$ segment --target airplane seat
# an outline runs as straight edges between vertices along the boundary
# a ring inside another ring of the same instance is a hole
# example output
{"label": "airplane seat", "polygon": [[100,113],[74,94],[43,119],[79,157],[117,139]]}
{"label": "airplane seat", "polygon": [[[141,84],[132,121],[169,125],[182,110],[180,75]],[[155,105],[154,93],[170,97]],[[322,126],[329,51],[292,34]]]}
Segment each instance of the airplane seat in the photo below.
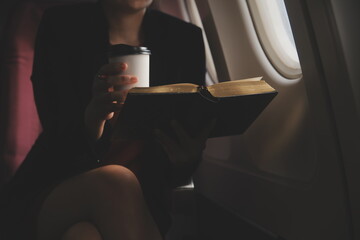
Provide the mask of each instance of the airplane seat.
{"label": "airplane seat", "polygon": [[21,163],[30,149],[41,130],[41,126],[38,117],[35,105],[30,78],[32,68],[34,44],[37,27],[44,9],[54,3],[27,1],[22,1],[16,5],[9,17],[7,24],[3,33],[2,45],[0,81],[1,91],[0,107],[2,113],[0,117],[0,186],[6,182],[13,174]]}

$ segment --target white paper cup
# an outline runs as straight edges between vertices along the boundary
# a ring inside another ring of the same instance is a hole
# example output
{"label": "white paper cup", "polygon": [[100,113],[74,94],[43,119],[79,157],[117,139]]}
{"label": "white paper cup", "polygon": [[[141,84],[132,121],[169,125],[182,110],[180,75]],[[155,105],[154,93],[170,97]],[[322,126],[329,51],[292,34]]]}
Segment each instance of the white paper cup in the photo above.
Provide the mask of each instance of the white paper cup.
{"label": "white paper cup", "polygon": [[122,44],[118,44],[110,47],[108,53],[109,63],[113,63],[120,62],[127,64],[127,68],[122,75],[129,75],[138,77],[138,82],[134,84],[128,85],[124,90],[130,89],[134,87],[149,87],[150,60],[150,56],[151,52],[145,47],[136,47],[128,45]]}

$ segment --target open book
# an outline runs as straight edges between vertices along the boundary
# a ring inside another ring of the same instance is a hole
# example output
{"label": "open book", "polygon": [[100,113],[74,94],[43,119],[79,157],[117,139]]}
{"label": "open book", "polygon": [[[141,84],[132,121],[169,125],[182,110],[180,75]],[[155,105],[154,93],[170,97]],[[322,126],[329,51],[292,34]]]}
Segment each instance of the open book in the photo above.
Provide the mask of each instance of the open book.
{"label": "open book", "polygon": [[217,119],[216,124],[209,137],[216,137],[242,134],[251,124],[276,95],[277,91],[270,86],[260,77],[257,78],[245,79],[220,83],[205,87],[187,83],[174,84],[144,88],[134,88],[129,91],[126,101],[117,121],[116,126],[116,132],[124,134],[127,136],[134,136],[151,131],[156,128],[171,132],[170,121],[174,119],[181,123],[186,129],[190,133],[196,134],[206,121],[213,118]]}

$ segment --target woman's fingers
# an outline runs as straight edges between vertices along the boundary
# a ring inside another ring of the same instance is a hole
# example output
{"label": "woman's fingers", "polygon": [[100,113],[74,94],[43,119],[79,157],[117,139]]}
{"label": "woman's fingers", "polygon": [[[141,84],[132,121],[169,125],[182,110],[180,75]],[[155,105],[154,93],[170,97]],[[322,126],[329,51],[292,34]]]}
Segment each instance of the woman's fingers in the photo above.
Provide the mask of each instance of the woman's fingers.
{"label": "woman's fingers", "polygon": [[122,62],[118,63],[110,63],[102,66],[98,72],[98,76],[103,75],[116,75],[121,74],[127,69],[128,65],[125,63],[121,63]]}
{"label": "woman's fingers", "polygon": [[116,91],[130,88],[129,85],[132,85],[138,82],[138,81],[137,77],[128,75],[121,75],[119,76],[111,76],[108,81],[114,89],[114,91]]}
{"label": "woman's fingers", "polygon": [[137,78],[134,76],[132,76],[124,74],[128,66],[126,63],[111,63],[102,66],[95,77],[94,81],[93,88],[94,93],[108,91],[108,89],[112,87],[116,90],[121,89],[125,87],[130,84],[133,84],[137,82]]}
{"label": "woman's fingers", "polygon": [[93,92],[95,93],[108,91],[111,87],[114,91],[121,90],[125,88],[128,89],[128,85],[130,85],[134,84],[138,81],[137,77],[129,75],[101,75],[101,77],[97,77],[94,81],[93,88]]}

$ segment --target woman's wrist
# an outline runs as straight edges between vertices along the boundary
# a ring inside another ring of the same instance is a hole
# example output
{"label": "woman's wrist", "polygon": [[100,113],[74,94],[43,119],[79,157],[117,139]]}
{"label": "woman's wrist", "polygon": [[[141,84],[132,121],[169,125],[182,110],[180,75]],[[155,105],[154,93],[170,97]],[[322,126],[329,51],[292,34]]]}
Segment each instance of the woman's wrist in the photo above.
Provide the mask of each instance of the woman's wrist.
{"label": "woman's wrist", "polygon": [[103,121],[94,121],[85,123],[86,129],[88,133],[88,135],[91,141],[95,142],[99,139],[101,138],[103,131],[105,123],[105,120],[101,120]]}
{"label": "woman's wrist", "polygon": [[92,113],[91,109],[88,108],[85,113],[84,119],[85,125],[86,130],[90,140],[93,142],[95,142],[99,139],[101,138],[106,120],[104,119],[100,119],[90,113]]}

